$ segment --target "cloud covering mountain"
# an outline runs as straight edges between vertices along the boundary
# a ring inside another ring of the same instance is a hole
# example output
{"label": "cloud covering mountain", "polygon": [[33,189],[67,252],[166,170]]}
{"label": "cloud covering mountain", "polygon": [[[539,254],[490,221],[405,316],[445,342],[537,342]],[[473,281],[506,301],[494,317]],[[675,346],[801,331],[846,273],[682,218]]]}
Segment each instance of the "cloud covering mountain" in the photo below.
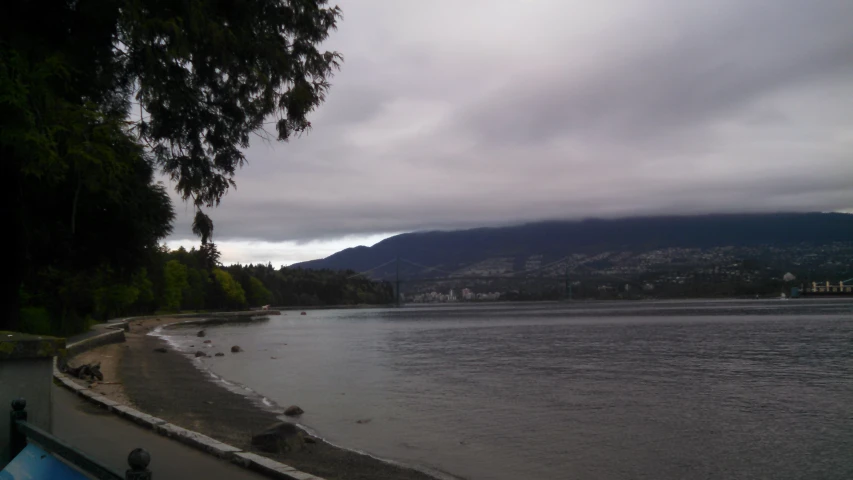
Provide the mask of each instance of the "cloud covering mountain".
{"label": "cloud covering mountain", "polygon": [[[849,0],[692,0],[496,2],[341,0],[345,18],[327,46],[344,54],[345,61],[326,103],[312,116],[313,131],[287,144],[267,144],[257,137],[247,153],[250,164],[237,173],[237,187],[211,215],[216,223],[216,240],[252,239],[267,242],[298,242],[389,232],[496,225],[548,219],[684,213],[843,210],[853,208],[853,5]],[[190,216],[181,206],[173,240],[191,237]]]}

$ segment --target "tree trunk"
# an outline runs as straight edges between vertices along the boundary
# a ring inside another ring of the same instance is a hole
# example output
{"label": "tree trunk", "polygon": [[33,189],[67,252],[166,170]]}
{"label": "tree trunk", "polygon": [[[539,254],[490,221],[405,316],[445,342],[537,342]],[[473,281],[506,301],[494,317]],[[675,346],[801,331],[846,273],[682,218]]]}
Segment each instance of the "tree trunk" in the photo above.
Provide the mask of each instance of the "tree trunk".
{"label": "tree trunk", "polygon": [[21,305],[20,298],[20,289],[22,281],[22,275],[18,275],[17,278],[12,278],[7,282],[3,282],[2,292],[2,300],[3,304],[2,309],[5,310],[2,314],[3,318],[0,322],[0,330],[11,331],[17,331],[20,327],[20,309]]}
{"label": "tree trunk", "polygon": [[74,236],[76,223],[77,209],[79,200],[79,196],[81,189],[82,185],[81,176],[78,170],[77,188],[76,188],[73,200],[72,208],[71,223],[71,235]]}
{"label": "tree trunk", "polygon": [[11,243],[13,247],[7,259],[11,264],[5,274],[7,280],[2,283],[0,296],[1,306],[0,330],[14,331],[20,329],[20,289],[24,278],[27,254],[26,247],[26,233],[24,229],[22,206],[22,179],[21,172],[13,151],[1,146],[0,155],[4,178],[8,181],[7,186],[3,190],[5,194],[2,209],[3,224],[10,227],[7,231],[7,235],[12,236]]}

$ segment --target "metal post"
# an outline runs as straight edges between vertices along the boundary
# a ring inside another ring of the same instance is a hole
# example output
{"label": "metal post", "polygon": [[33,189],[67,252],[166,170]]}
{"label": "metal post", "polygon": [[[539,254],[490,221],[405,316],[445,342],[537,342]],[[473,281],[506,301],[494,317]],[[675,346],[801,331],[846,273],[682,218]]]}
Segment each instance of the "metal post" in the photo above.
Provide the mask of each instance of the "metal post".
{"label": "metal post", "polygon": [[150,462],[150,454],[145,450],[141,448],[135,448],[128,456],[128,463],[131,468],[125,472],[125,480],[152,480],[152,472],[146,468]]}
{"label": "metal post", "polygon": [[16,422],[19,421],[27,421],[26,402],[22,397],[11,402],[12,410],[10,416],[10,453],[9,458],[10,460],[18,455],[26,446],[27,442],[25,434],[18,429]]}

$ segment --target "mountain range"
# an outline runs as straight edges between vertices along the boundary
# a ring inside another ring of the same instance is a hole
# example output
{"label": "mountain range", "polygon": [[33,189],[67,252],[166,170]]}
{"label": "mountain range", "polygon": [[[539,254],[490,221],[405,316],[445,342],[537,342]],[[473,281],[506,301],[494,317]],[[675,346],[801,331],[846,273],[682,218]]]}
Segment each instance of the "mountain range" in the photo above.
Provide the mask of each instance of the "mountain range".
{"label": "mountain range", "polygon": [[[314,269],[348,269],[360,272],[372,269],[399,257],[405,260],[403,267],[410,276],[419,274],[417,265],[435,268],[429,270],[434,277],[436,271],[460,274],[471,270],[491,272],[497,275],[523,271],[568,257],[581,262],[591,259],[600,266],[616,265],[651,256],[669,264],[676,256],[682,262],[704,263],[718,264],[729,260],[721,257],[759,257],[786,268],[811,259],[819,264],[826,261],[850,264],[853,257],[853,225],[853,215],[838,213],[778,213],[758,214],[680,216],[538,222],[515,226],[448,231],[430,231],[399,234],[369,247],[348,248],[323,259],[294,264],[293,268]],[[373,272],[376,278],[386,276],[397,266],[394,262]],[[820,251],[840,258],[824,258]]]}

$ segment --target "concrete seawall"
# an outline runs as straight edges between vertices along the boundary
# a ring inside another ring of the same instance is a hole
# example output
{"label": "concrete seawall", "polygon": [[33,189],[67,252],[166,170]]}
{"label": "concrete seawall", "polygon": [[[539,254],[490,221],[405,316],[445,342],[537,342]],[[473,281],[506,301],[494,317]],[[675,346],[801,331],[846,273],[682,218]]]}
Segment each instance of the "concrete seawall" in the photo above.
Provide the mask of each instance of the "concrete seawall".
{"label": "concrete seawall", "polygon": [[[197,432],[168,423],[164,420],[111,400],[91,391],[75,382],[68,376],[60,372],[55,356],[53,375],[58,384],[62,385],[83,398],[125,419],[148,428],[161,435],[222,459],[226,459],[233,463],[271,478],[290,480],[323,480],[323,479],[295,469],[287,465],[224,443]],[[107,344],[124,342],[127,323],[145,318],[157,318],[149,316],[118,319],[95,327],[102,332],[67,345],[65,360],[81,353]],[[205,325],[232,321],[239,322],[251,321],[251,317],[257,317],[281,314],[277,311],[251,311],[249,312],[225,312],[213,314],[189,314],[171,316],[187,318],[186,323]]]}
{"label": "concrete seawall", "polygon": [[117,329],[108,329],[102,333],[79,341],[66,346],[66,351],[67,359],[84,352],[104,345],[115,343],[121,343],[125,341],[125,333],[123,328]]}

